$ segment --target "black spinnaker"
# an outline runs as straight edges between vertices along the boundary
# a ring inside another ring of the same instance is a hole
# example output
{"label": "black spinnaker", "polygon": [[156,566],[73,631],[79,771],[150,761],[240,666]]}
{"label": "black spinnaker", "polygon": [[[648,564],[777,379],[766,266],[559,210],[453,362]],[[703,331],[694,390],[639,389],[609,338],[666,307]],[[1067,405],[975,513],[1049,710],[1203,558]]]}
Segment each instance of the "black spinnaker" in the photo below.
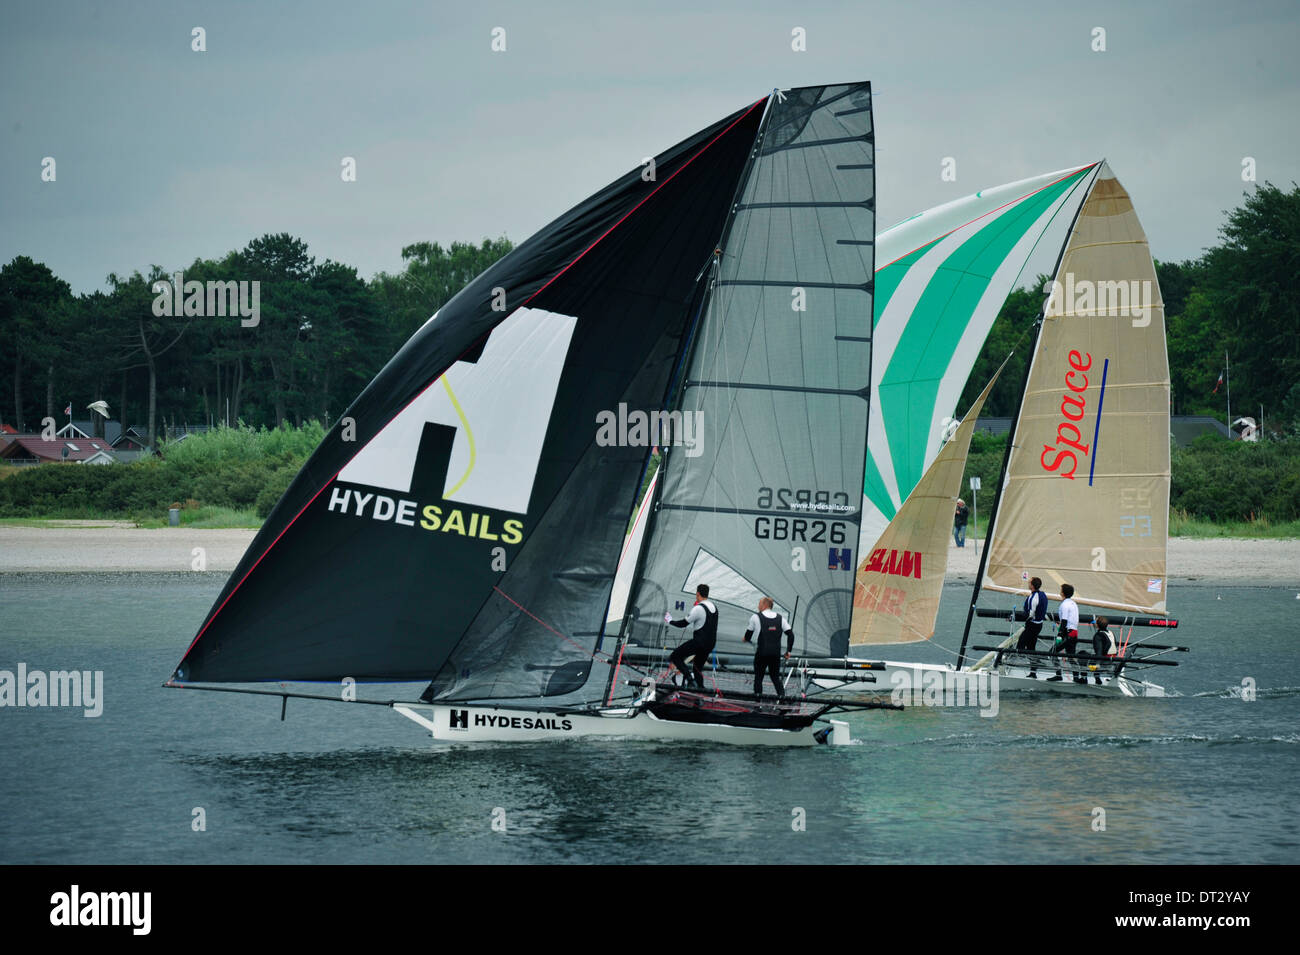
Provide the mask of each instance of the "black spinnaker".
{"label": "black spinnaker", "polygon": [[653,180],[637,168],[555,220],[468,285],[406,343],[348,409],[290,486],[225,586],[174,674],[175,682],[434,680],[438,698],[536,697],[579,687],[598,635],[648,446],[604,446],[596,442],[596,414],[620,407],[659,409],[684,344],[699,274],[717,243],[755,139],[765,100],[709,126],[655,158]]}

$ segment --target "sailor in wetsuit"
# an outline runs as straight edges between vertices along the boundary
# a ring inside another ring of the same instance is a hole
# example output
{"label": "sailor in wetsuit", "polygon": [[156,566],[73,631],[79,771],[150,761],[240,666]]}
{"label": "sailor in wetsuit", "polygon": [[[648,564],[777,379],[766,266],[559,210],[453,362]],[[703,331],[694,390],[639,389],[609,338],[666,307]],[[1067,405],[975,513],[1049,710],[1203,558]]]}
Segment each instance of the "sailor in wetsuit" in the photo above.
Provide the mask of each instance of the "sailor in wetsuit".
{"label": "sailor in wetsuit", "polygon": [[1108,629],[1108,617],[1097,617],[1094,623],[1095,631],[1093,639],[1093,658],[1098,661],[1094,673],[1095,685],[1101,685],[1100,665],[1102,661],[1116,657],[1117,653],[1117,648],[1115,639]]}
{"label": "sailor in wetsuit", "polygon": [[[682,672],[688,685],[693,685],[703,689],[703,668],[716,644],[718,621],[718,611],[712,602],[708,600],[709,587],[701,583],[696,590],[697,602],[686,619],[674,620],[666,613],[664,621],[677,628],[691,627],[692,637],[676,648],[670,657],[670,662]],[[693,655],[692,671],[686,669],[685,660]]]}
{"label": "sailor in wetsuit", "polygon": [[784,688],[779,676],[781,635],[783,631],[787,636],[785,659],[789,659],[794,640],[793,632],[782,616],[774,611],[772,598],[764,596],[759,602],[757,614],[751,616],[748,629],[744,636],[745,642],[751,642],[754,634],[758,634],[754,664],[754,696],[760,696],[764,674],[769,672],[779,698],[784,698]]}

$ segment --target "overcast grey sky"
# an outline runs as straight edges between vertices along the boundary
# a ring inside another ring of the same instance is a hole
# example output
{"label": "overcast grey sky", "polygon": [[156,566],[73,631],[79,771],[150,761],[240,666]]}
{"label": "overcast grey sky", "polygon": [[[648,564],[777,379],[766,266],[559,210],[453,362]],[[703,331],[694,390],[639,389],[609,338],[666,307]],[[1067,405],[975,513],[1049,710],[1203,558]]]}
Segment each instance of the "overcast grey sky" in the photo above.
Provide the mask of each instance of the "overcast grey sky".
{"label": "overcast grey sky", "polygon": [[[1254,157],[1258,179],[1286,186],[1300,177],[1299,3],[1279,2],[1042,3],[935,0],[831,2],[428,2],[44,2],[7,5],[0,15],[0,223],[0,262],[22,253],[47,264],[79,293],[102,287],[109,272],[182,267],[197,257],[218,257],[267,232],[288,232],[307,240],[313,255],[356,265],[363,276],[401,268],[400,247],[419,240],[474,240],[504,234],[517,242],[648,156],[777,87],[871,79],[877,93],[878,205],[882,227],[928,207],[1003,182],[1106,157],[1136,202],[1157,259],[1190,258],[1215,241],[1224,213],[1243,200],[1242,158]],[[357,182],[341,181],[344,156],[357,160]],[[191,51],[192,28],[205,28],[207,52]],[[42,159],[56,159],[57,181],[41,181]],[[957,181],[941,181],[942,160],[956,158]],[[494,27],[506,30],[506,52],[491,51]],[[806,30],[807,51],[791,50],[794,28]],[[1093,51],[1095,27],[1105,29],[1105,52]]]}

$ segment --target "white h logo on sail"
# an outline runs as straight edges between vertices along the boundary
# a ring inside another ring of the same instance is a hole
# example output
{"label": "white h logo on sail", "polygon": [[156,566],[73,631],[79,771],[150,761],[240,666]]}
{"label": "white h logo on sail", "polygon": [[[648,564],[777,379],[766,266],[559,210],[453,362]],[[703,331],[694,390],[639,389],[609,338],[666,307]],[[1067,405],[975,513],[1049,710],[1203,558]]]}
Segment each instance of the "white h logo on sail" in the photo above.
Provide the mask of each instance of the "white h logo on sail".
{"label": "white h logo on sail", "polygon": [[443,496],[448,501],[525,514],[562,371],[577,321],[576,317],[523,307],[515,311],[492,331],[477,363],[458,361],[426,389],[368,443],[340,472],[340,481],[410,493],[420,441],[427,422],[456,428]]}

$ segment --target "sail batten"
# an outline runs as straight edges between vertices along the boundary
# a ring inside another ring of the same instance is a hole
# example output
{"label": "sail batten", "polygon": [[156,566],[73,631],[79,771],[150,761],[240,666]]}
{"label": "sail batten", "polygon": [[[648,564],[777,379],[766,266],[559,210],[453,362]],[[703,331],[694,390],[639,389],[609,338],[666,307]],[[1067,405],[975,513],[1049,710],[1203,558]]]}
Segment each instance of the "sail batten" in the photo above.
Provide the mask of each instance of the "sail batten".
{"label": "sail batten", "polygon": [[852,598],[852,555],[857,542],[869,397],[874,253],[874,136],[868,84],[790,90],[770,103],[756,156],[734,206],[677,408],[703,422],[704,443],[695,453],[670,448],[661,478],[660,497],[630,604],[629,638],[645,647],[666,647],[680,642],[682,632],[663,625],[664,612],[684,615],[697,584],[709,584],[720,613],[718,648],[742,652],[741,634],[759,596],[769,596],[793,618],[800,651],[821,655],[846,646]]}

